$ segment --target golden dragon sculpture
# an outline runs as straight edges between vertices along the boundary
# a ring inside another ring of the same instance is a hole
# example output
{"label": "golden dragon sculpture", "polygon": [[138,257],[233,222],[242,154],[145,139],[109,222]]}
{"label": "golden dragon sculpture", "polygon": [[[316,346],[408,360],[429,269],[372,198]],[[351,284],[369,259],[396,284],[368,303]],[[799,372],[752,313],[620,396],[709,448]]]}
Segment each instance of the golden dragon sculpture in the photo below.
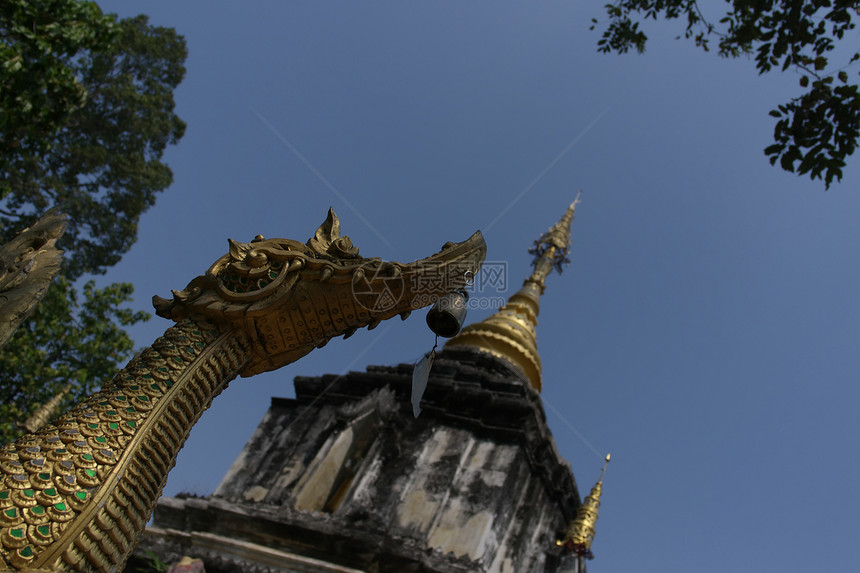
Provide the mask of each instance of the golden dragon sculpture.
{"label": "golden dragon sculpture", "polygon": [[372,328],[383,320],[408,313],[465,284],[482,264],[487,249],[479,231],[462,243],[446,243],[437,255],[407,264],[360,257],[348,237],[340,235],[339,220],[331,209],[325,222],[308,242],[258,237],[249,243],[230,242],[230,251],[170,300],[154,297],[157,314],[177,322],[135,358],[104,387],[49,424],[0,449],[0,571],[46,572],[67,571],[121,571],[147,522],[179,452],[197,419],[233,378],[273,370],[294,361],[337,336],[348,337],[360,327]]}

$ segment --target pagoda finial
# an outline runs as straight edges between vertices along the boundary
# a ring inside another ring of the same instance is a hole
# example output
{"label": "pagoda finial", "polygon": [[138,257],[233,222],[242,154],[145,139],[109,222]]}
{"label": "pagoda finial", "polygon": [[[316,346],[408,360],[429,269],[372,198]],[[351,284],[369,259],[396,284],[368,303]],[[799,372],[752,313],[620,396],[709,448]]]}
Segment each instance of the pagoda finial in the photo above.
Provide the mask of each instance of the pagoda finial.
{"label": "pagoda finial", "polygon": [[524,284],[533,283],[539,285],[542,294],[545,289],[544,281],[554,268],[561,274],[564,266],[570,262],[568,257],[570,250],[570,232],[576,205],[580,202],[581,191],[579,191],[575,199],[560,220],[556,223],[536,241],[529,251],[534,257],[533,263],[534,271],[526,280]]}
{"label": "pagoda finial", "polygon": [[605,458],[605,462],[599,479],[578,509],[575,519],[569,524],[564,540],[558,543],[575,553],[592,560],[594,556],[591,550],[591,545],[593,541],[600,503],[600,499],[602,492],[602,480],[611,456],[607,454]]}
{"label": "pagoda finial", "polygon": [[576,206],[579,202],[581,190],[559,221],[540,237],[528,251],[534,256],[532,273],[525,280],[522,288],[509,298],[508,302],[497,312],[481,322],[469,325],[447,343],[446,347],[464,346],[482,350],[510,362],[522,372],[532,387],[540,392],[542,386],[540,357],[537,351],[536,328],[540,297],[545,290],[545,279],[554,268],[560,272],[565,264],[569,263],[570,241],[570,230]]}

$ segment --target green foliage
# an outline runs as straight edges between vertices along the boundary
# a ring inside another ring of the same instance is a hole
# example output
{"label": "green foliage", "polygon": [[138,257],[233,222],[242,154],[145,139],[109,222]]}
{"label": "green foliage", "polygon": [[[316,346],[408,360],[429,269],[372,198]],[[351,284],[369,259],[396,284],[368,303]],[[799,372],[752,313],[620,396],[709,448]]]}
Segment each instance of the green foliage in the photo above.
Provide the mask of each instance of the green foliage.
{"label": "green foliage", "polygon": [[143,312],[134,312],[122,306],[131,300],[132,286],[120,282],[97,290],[93,281],[86,282],[80,294],[66,278],[61,276],[51,286],[32,316],[23,323],[0,353],[0,443],[7,443],[21,433],[20,424],[42,404],[54,397],[69,382],[74,387],[66,401],[68,405],[76,397],[90,393],[112,378],[118,365],[132,356],[133,342],[123,328],[147,319],[149,315]]}
{"label": "green foliage", "polygon": [[132,556],[126,568],[126,573],[163,573],[169,570],[170,565],[161,560],[153,551],[148,550],[143,552],[144,557]]}
{"label": "green foliage", "polygon": [[3,0],[0,15],[0,242],[7,242],[52,205],[69,216],[69,226],[59,245],[65,252],[62,276],[51,286],[42,302],[0,353],[0,443],[20,433],[18,426],[42,403],[47,402],[69,383],[72,387],[67,404],[109,380],[132,352],[132,341],[123,329],[149,317],[123,308],[133,292],[130,284],[114,284],[99,290],[89,281],[78,291],[72,283],[88,274],[100,274],[120,260],[136,240],[139,217],[172,181],[172,171],[160,161],[167,146],[181,139],[186,125],[175,113],[173,92],[184,76],[187,51],[183,38],[172,29],[149,25],[147,16],[118,20],[115,15],[104,15],[95,3],[81,0]]}
{"label": "green foliage", "polygon": [[72,0],[4,0],[0,18],[0,121],[0,155],[9,157],[11,151],[33,153],[43,151],[50,145],[50,137],[65,123],[70,113],[85,105],[88,90],[78,80],[74,59],[84,51],[105,49],[113,38],[114,18],[103,16],[95,3]]}
{"label": "green foliage", "polygon": [[841,180],[845,159],[855,151],[860,137],[860,96],[857,83],[849,83],[848,67],[860,60],[860,52],[855,53],[842,68],[832,69],[829,56],[855,27],[854,19],[860,12],[859,0],[726,0],[730,8],[719,22],[721,29],[706,20],[695,0],[621,0],[605,7],[609,18],[609,24],[598,43],[598,51],[624,53],[633,48],[642,53],[648,37],[631,17],[637,15],[643,19],[686,19],[685,36],[707,51],[711,48],[710,40],[716,36],[718,54],[723,57],[752,55],[759,73],[792,68],[801,72],[800,85],[806,92],[769,113],[778,120],[774,130],[775,143],[764,150],[772,165],[778,161],[783,169],[823,180],[828,189],[834,180]]}
{"label": "green foliage", "polygon": [[[72,79],[67,84],[83,91],[86,96],[55,101],[50,97],[38,115],[49,117],[35,129],[3,130],[0,139],[0,239],[7,240],[49,207],[56,206],[69,216],[69,227],[60,245],[66,252],[65,274],[73,280],[87,273],[101,273],[120,260],[136,240],[139,216],[155,202],[156,195],[172,183],[172,171],[160,160],[168,144],[176,143],[184,133],[185,123],[174,114],[173,91],[183,79],[187,50],[183,39],[173,29],[149,26],[146,15],[117,21],[114,16],[103,16],[93,4],[71,1],[17,1],[21,4],[37,6],[42,12],[36,15],[26,12],[24,21],[17,21],[18,11],[0,15],[0,31],[28,28],[55,16],[51,9],[72,8],[70,30],[45,37],[38,46],[31,48],[26,37],[6,34],[2,39],[4,51],[15,50],[31,58],[21,65],[26,69],[48,70],[42,75]],[[17,82],[4,70],[0,83],[19,89],[0,101],[5,124],[13,126],[27,125],[33,114],[24,105],[8,106],[6,100],[34,102],[43,96],[43,82]],[[98,37],[99,44],[86,43],[91,49],[69,48],[66,37]],[[79,28],[85,24],[73,18],[87,18],[86,26],[99,32],[82,33]],[[103,29],[108,29],[110,41],[105,43]]]}

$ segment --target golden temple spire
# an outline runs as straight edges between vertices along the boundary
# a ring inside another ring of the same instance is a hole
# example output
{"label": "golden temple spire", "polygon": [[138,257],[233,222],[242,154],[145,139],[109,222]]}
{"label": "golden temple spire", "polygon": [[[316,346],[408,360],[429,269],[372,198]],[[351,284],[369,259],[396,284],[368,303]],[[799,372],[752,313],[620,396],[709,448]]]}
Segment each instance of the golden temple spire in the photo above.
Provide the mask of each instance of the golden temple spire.
{"label": "golden temple spire", "polygon": [[576,517],[570,524],[566,533],[564,540],[558,543],[579,555],[592,559],[591,545],[593,541],[602,491],[602,480],[611,456],[607,454],[605,458],[605,462],[599,479],[578,509]]}
{"label": "golden temple spire", "polygon": [[541,361],[537,350],[536,329],[540,297],[545,290],[545,279],[554,268],[561,273],[563,265],[569,262],[568,257],[570,249],[570,229],[574,216],[575,208],[579,201],[580,191],[561,219],[539,238],[529,252],[534,255],[533,270],[521,289],[509,298],[508,302],[499,311],[482,321],[467,326],[456,336],[447,342],[446,347],[462,346],[479,349],[506,360],[521,370],[533,388],[541,391]]}

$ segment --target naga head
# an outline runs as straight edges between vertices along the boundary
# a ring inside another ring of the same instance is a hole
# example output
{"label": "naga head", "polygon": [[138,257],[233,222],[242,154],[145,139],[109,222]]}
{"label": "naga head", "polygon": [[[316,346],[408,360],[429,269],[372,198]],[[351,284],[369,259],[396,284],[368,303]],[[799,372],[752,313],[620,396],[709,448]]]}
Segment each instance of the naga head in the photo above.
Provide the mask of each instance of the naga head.
{"label": "naga head", "polygon": [[332,338],[342,335],[346,338],[362,327],[374,328],[383,320],[399,315],[404,319],[414,310],[432,304],[437,298],[467,285],[480,268],[486,253],[486,246],[480,231],[461,243],[446,243],[439,252],[427,258],[406,264],[361,257],[349,237],[340,235],[340,222],[331,208],[326,220],[306,243],[285,239],[268,239],[258,236],[248,244],[229,240],[229,253],[218,259],[205,274],[192,280],[184,290],[173,292],[173,300],[152,297],[157,315],[176,320],[187,318],[205,320],[227,327],[244,330],[254,342],[253,357],[240,374],[248,376],[279,368],[326,344]]}

